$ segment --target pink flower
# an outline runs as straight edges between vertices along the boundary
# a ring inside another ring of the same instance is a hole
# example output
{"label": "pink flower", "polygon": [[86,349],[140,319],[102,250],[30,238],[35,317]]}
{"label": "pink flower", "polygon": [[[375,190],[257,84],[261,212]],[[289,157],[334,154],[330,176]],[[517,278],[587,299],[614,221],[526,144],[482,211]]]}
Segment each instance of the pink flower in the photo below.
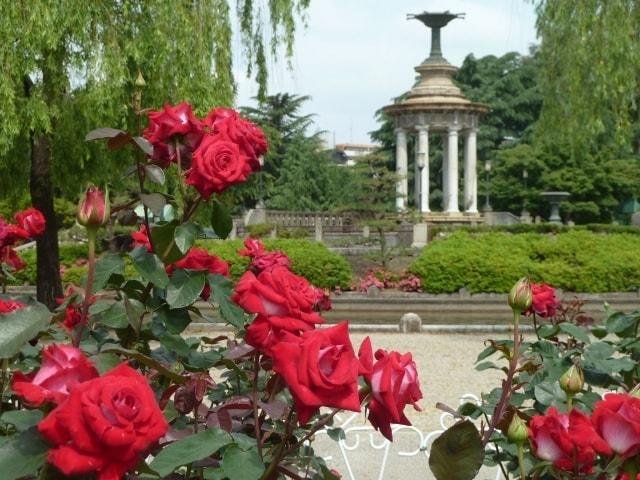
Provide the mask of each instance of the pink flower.
{"label": "pink flower", "polygon": [[37,407],[45,403],[52,402],[58,404],[64,401],[73,387],[87,380],[97,377],[98,373],[92,362],[88,360],[80,350],[69,345],[54,344],[45,348],[42,353],[42,361],[41,368],[36,372],[26,375],[21,372],[15,372],[12,379],[12,390],[30,406]]}
{"label": "pink flower", "polygon": [[627,394],[609,394],[601,401],[597,402],[591,420],[596,430],[611,448],[615,452],[626,458],[633,456],[640,452],[640,399]]}
{"label": "pink flower", "polygon": [[81,200],[78,208],[77,217],[78,223],[88,228],[96,229],[107,224],[110,218],[110,206],[108,193],[103,192],[97,187],[90,185],[87,189],[84,196]]}
{"label": "pink flower", "polygon": [[576,470],[583,473],[589,473],[592,469],[597,454],[611,455],[612,451],[607,444],[594,429],[589,418],[583,413],[576,409],[572,410],[569,415],[560,413],[554,408],[550,406],[545,415],[534,416],[529,422],[529,437],[534,455],[543,460],[553,462],[554,466],[562,470],[569,471]]}
{"label": "pink flower", "polygon": [[25,307],[26,305],[20,302],[12,300],[4,300],[0,299],[0,315],[10,313],[21,308]]}
{"label": "pink flower", "polygon": [[15,218],[19,226],[28,233],[30,237],[35,237],[44,233],[46,221],[44,215],[38,210],[34,208],[29,208],[15,214]]}
{"label": "pink flower", "polygon": [[421,410],[416,403],[422,398],[416,365],[412,358],[411,353],[401,354],[397,352],[387,352],[381,349],[375,353],[376,361],[372,368],[367,357],[370,353],[371,347],[363,342],[360,352],[360,370],[366,380],[369,375],[368,371],[370,368],[371,399],[368,406],[369,410],[368,418],[372,425],[382,433],[389,440],[393,439],[391,424],[412,425],[403,412],[405,407],[410,404],[417,410]]}

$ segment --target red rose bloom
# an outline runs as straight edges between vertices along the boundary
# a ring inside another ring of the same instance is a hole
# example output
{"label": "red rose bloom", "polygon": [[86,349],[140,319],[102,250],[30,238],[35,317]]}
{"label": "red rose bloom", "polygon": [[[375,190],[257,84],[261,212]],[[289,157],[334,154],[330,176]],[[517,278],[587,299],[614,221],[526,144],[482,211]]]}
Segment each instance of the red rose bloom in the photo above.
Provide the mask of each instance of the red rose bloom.
{"label": "red rose bloom", "polygon": [[[241,117],[235,110],[227,108],[216,108],[211,111],[203,122],[203,125],[207,126],[213,133],[221,133],[238,145],[244,154],[253,162],[257,162],[259,157],[265,154],[268,148],[267,141],[262,130],[251,122]],[[259,164],[253,168],[259,170]]]}
{"label": "red rose bloom", "polygon": [[573,409],[569,415],[560,413],[554,408],[550,406],[545,415],[534,416],[529,422],[529,437],[534,455],[541,459],[552,462],[557,468],[567,471],[577,471],[589,474],[598,453],[605,455],[611,455],[611,450],[607,444],[595,431],[589,418],[577,409]]}
{"label": "red rose bloom", "polygon": [[372,425],[391,441],[393,438],[391,424],[412,425],[404,413],[404,409],[408,404],[412,404],[416,410],[421,410],[416,402],[422,398],[417,372],[417,368],[410,352],[402,355],[397,352],[387,352],[380,349],[375,354],[376,362],[369,368],[369,360],[365,358],[370,350],[370,346],[363,343],[360,353],[359,366],[366,380],[368,373],[368,369],[371,368],[370,382],[372,395],[368,407],[369,411],[368,418]]}
{"label": "red rose bloom", "polygon": [[16,272],[24,269],[27,265],[12,247],[8,246],[0,247],[0,263],[3,263],[9,266],[12,270]]}
{"label": "red rose bloom", "polygon": [[206,135],[202,141],[199,147],[195,150],[191,167],[187,174],[186,183],[193,186],[206,200],[214,193],[220,193],[233,184],[244,182],[253,171],[258,169],[260,165],[252,165],[249,158],[242,152],[237,143],[231,141],[222,135]]}
{"label": "red rose bloom", "polygon": [[7,223],[1,215],[0,217],[0,248],[12,245],[21,240],[25,240],[29,238],[29,233],[24,229],[16,225],[11,224]]}
{"label": "red rose bloom", "polygon": [[262,271],[273,267],[277,265],[285,267],[289,269],[291,268],[291,260],[285,253],[278,251],[270,251],[254,257],[251,262],[249,267],[256,273],[260,273]]}
{"label": "red rose bloom", "polygon": [[525,315],[529,315],[533,313],[545,318],[555,316],[556,309],[559,305],[555,295],[555,289],[547,284],[541,283],[539,284],[531,283],[532,295],[532,305],[528,310],[524,312]]}
{"label": "red rose bloom", "polygon": [[312,416],[317,413],[322,406],[356,411],[360,411],[360,404],[358,392],[358,374],[359,364],[349,338],[347,321],[332,327],[304,332],[301,337],[285,333],[281,341],[273,346],[273,370],[283,377],[294,399],[300,426],[308,423]]}
{"label": "red rose bloom", "polygon": [[313,310],[317,297],[315,288],[305,279],[292,273],[289,269],[281,266],[276,266],[257,275],[250,271],[245,272],[237,284],[232,300],[242,307],[248,312],[256,314],[261,318],[260,322],[267,320],[270,328],[297,333],[301,331],[314,328],[314,324],[324,323],[323,319]]}
{"label": "red rose bloom", "polygon": [[[192,247],[184,258],[167,267],[167,273],[170,274],[177,268],[198,271],[205,271],[212,274],[222,275],[228,277],[229,273],[229,267],[228,263],[222,260],[217,256],[209,254],[207,250],[202,248]],[[209,284],[205,282],[205,286],[201,294],[201,298],[206,301],[210,298],[211,289]]]}
{"label": "red rose bloom", "polygon": [[166,168],[172,162],[177,162],[176,142],[180,151],[181,163],[185,167],[190,164],[192,153],[201,142],[203,135],[202,124],[194,115],[190,104],[183,102],[173,107],[166,103],[162,111],[156,111],[148,113],[149,123],[143,134],[154,147],[152,162]]}
{"label": "red rose bloom", "polygon": [[39,423],[38,430],[54,447],[49,451],[48,461],[66,475],[85,475],[95,472],[98,480],[119,480],[140,461],[145,451],[166,433],[168,426],[145,377],[124,363],[102,376],[80,383],[70,391],[68,398]]}
{"label": "red rose bloom", "polygon": [[34,208],[30,208],[15,214],[15,218],[19,226],[28,233],[30,237],[35,237],[44,233],[45,227],[45,219],[43,214],[38,210]]}
{"label": "red rose bloom", "polygon": [[12,379],[12,389],[19,396],[23,398],[26,404],[37,407],[45,403],[52,402],[58,404],[64,401],[73,387],[90,379],[98,377],[98,373],[91,361],[87,359],[81,351],[73,346],[53,344],[45,348],[42,353],[42,361],[41,368],[36,372],[26,375],[21,372],[15,372]]}
{"label": "red rose bloom", "polygon": [[142,246],[146,248],[148,252],[152,252],[152,248],[147,229],[145,224],[141,224],[139,231],[131,233],[131,237],[133,241],[133,248],[137,247]]}
{"label": "red rose bloom", "polygon": [[244,241],[244,249],[237,250],[240,256],[255,257],[262,255],[266,252],[265,247],[263,243],[260,239],[255,239],[251,237],[247,237]]}
{"label": "red rose bloom", "polygon": [[4,300],[0,299],[0,314],[5,314],[10,313],[18,309],[25,307],[26,305],[20,302],[12,300]]}
{"label": "red rose bloom", "polygon": [[597,402],[591,420],[598,434],[602,437],[615,453],[619,454],[626,458],[633,456],[640,452],[640,399],[627,394],[609,394],[601,401]]}

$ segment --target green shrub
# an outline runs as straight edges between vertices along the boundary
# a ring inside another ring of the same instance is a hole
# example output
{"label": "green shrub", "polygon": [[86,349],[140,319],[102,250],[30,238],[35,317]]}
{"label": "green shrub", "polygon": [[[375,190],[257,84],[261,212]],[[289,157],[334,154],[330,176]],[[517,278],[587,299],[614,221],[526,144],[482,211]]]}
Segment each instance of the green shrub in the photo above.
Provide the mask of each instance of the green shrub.
{"label": "green shrub", "polygon": [[[63,276],[63,282],[68,283],[74,283],[78,275],[79,270],[84,271],[84,267],[78,266],[76,262],[87,258],[87,246],[83,244],[61,244],[59,248],[60,259],[61,265],[65,267],[65,273]],[[25,269],[14,274],[15,280],[9,283],[13,285],[35,285],[36,281],[36,247],[21,251],[20,250],[19,255],[27,264]]]}
{"label": "green shrub", "polygon": [[274,224],[270,223],[258,223],[260,224],[247,225],[245,227],[250,236],[256,238],[260,238],[264,237],[268,235],[278,227]]}
{"label": "green shrub", "polygon": [[[346,259],[338,254],[331,252],[322,243],[296,239],[268,239],[264,241],[268,250],[280,250],[286,253],[292,260],[292,268],[294,272],[306,278],[314,285],[324,288],[332,288],[338,286],[344,289],[348,288],[351,282],[351,269]],[[199,244],[231,264],[231,275],[236,280],[245,270],[250,260],[246,257],[242,257],[237,254],[237,250],[242,248],[242,240],[227,241],[211,240],[199,241]]]}
{"label": "green shrub", "polygon": [[464,287],[471,292],[508,292],[517,279],[528,274],[535,281],[543,281],[567,291],[586,292],[634,291],[640,287],[640,236],[627,233],[601,234],[585,229],[574,229],[558,234],[538,234],[534,233],[512,234],[502,232],[472,233],[465,231],[454,232],[445,238],[432,242],[408,270],[420,277],[425,291],[436,293],[453,293]]}
{"label": "green shrub", "polygon": [[288,228],[279,226],[277,228],[277,237],[285,239],[305,239],[310,236],[308,228],[303,227],[292,227]]}

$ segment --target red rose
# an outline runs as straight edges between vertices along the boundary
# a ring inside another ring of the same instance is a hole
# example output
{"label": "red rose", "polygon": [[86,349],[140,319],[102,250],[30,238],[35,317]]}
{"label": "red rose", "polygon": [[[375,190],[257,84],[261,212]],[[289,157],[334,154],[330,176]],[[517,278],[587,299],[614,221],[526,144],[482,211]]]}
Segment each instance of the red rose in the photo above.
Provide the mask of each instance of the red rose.
{"label": "red rose", "polygon": [[547,284],[541,283],[539,284],[531,283],[532,295],[532,305],[528,310],[524,312],[526,316],[534,313],[546,318],[555,316],[556,309],[559,305],[555,295],[555,289]]}
{"label": "red rose", "polygon": [[0,247],[0,264],[3,263],[7,265],[12,268],[12,270],[16,272],[24,269],[27,265],[12,247],[8,246]]}
{"label": "red rose", "polygon": [[573,409],[569,415],[559,413],[555,408],[550,407],[545,414],[532,417],[529,424],[529,437],[534,455],[541,459],[552,462],[557,468],[567,471],[578,471],[589,474],[598,453],[605,455],[611,455],[611,450],[605,441],[596,433],[589,418],[577,409]]}
{"label": "red rose", "polygon": [[295,406],[300,426],[308,423],[312,416],[317,413],[320,407],[331,407],[360,412],[360,404],[358,392],[358,374],[359,364],[349,338],[347,321],[332,327],[304,332],[301,337],[286,333],[281,341],[272,347],[274,371],[283,377],[295,401]]}
{"label": "red rose", "polygon": [[[368,405],[369,413],[368,418],[372,425],[391,441],[393,437],[392,433],[391,424],[412,425],[404,413],[404,409],[408,404],[412,404],[416,410],[421,410],[416,402],[422,398],[417,372],[416,365],[410,352],[402,355],[397,352],[387,352],[380,349],[375,354],[376,361],[371,370],[371,399]],[[360,368],[366,379],[368,366],[364,358],[369,347],[365,345],[361,349],[361,358],[359,362]]]}
{"label": "red rose", "polygon": [[4,300],[0,299],[0,314],[5,314],[10,313],[18,309],[25,307],[26,305],[20,302],[12,300]]}
{"label": "red rose", "polygon": [[39,423],[38,428],[41,433],[54,447],[49,452],[47,460],[67,476],[97,473],[97,480],[119,480],[143,458],[143,453],[167,432],[168,426],[145,377],[124,363],[102,376],[83,382],[71,390],[68,398]]}
{"label": "red rose", "polygon": [[[257,162],[259,157],[265,154],[268,148],[267,141],[262,130],[251,122],[241,117],[235,110],[226,108],[216,108],[211,111],[203,122],[204,125],[210,128],[213,133],[221,133],[238,145],[245,155],[249,157],[250,161]],[[259,166],[255,166],[254,169],[259,169]]]}
{"label": "red rose", "polygon": [[602,437],[615,453],[619,454],[626,458],[633,456],[640,452],[640,399],[627,394],[607,394],[602,401],[597,402],[591,420],[598,434]]}
{"label": "red rose", "polygon": [[43,214],[38,210],[34,208],[29,208],[21,212],[15,213],[15,218],[18,223],[18,225],[28,233],[30,237],[35,237],[44,233],[45,227],[45,219]]}
{"label": "red rose", "polygon": [[1,215],[0,218],[0,249],[6,246],[10,246],[20,240],[25,240],[29,238],[29,233],[24,229],[16,225],[11,224],[7,223]]}
{"label": "red rose", "polygon": [[373,372],[373,353],[371,341],[368,335],[362,342],[358,352],[358,359],[360,364],[359,369],[359,375],[363,377],[367,384],[371,384],[371,376]]}
{"label": "red rose", "polygon": [[254,257],[250,263],[250,267],[255,273],[259,273],[264,270],[271,268],[277,265],[285,267],[289,269],[291,268],[291,260],[285,253],[278,251],[270,251]]}
{"label": "red rose", "polygon": [[310,329],[315,324],[324,323],[322,319],[313,309],[317,299],[315,288],[304,278],[294,274],[287,268],[280,266],[276,266],[271,269],[263,271],[256,276],[253,272],[248,271],[243,274],[236,287],[232,300],[244,308],[247,312],[261,315],[271,318],[281,318],[298,320],[307,324]]}
{"label": "red rose", "polygon": [[23,398],[26,404],[37,407],[45,403],[52,402],[58,404],[64,401],[73,387],[92,378],[98,377],[98,373],[91,361],[87,359],[79,349],[69,345],[54,344],[45,348],[42,353],[42,361],[40,369],[36,372],[26,375],[21,372],[15,372],[12,379],[12,389],[19,396]]}
{"label": "red rose", "polygon": [[[630,474],[628,473],[623,473],[616,477],[616,480],[632,480],[632,478]],[[636,474],[635,479],[636,480],[640,480],[640,474]]]}
{"label": "red rose", "polygon": [[240,256],[257,257],[265,253],[265,247],[263,243],[260,239],[255,239],[251,237],[247,237],[244,241],[244,249],[237,250]]}
{"label": "red rose", "polygon": [[[228,263],[222,260],[217,256],[209,254],[207,250],[202,248],[192,247],[184,258],[167,267],[167,273],[171,274],[176,268],[198,271],[205,271],[212,274],[222,275],[228,277],[229,273],[229,267]],[[208,300],[211,292],[210,286],[207,282],[200,296],[205,300]]]}
{"label": "red rose", "polygon": [[189,166],[192,153],[201,142],[203,135],[202,124],[194,115],[190,104],[183,102],[173,107],[166,103],[162,111],[153,111],[148,114],[149,124],[143,134],[154,147],[152,158],[153,162],[165,168],[172,162],[177,162],[176,142],[180,151],[181,162],[183,166]]}
{"label": "red rose", "polygon": [[191,167],[187,174],[186,183],[193,186],[206,200],[214,193],[220,193],[233,184],[244,182],[254,170],[258,170],[259,166],[253,165],[250,160],[235,142],[231,141],[222,135],[206,135],[202,141],[199,147],[195,150]]}
{"label": "red rose", "polygon": [[139,231],[131,233],[131,237],[133,241],[133,248],[137,247],[142,246],[146,248],[148,252],[152,252],[152,248],[147,229],[143,223],[140,227]]}

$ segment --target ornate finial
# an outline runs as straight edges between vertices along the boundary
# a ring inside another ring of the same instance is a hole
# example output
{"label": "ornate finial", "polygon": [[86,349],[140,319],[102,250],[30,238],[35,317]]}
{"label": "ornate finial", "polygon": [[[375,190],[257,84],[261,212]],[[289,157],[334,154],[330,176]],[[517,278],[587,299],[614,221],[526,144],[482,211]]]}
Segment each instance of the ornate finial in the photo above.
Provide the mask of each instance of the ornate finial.
{"label": "ornate finial", "polygon": [[407,14],[407,19],[416,19],[421,21],[426,26],[432,29],[432,33],[431,50],[429,58],[424,62],[433,63],[448,63],[443,57],[441,48],[440,35],[440,29],[448,24],[453,19],[466,17],[464,13],[451,13],[448,11],[438,13],[424,12],[420,14]]}

